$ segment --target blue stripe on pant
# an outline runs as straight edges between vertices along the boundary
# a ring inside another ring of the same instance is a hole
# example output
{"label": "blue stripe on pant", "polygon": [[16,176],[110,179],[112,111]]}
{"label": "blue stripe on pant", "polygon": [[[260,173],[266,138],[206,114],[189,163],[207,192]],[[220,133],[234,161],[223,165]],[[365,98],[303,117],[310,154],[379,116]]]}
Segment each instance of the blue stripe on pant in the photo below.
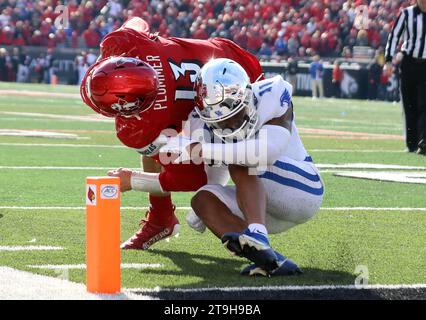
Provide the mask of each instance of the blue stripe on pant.
{"label": "blue stripe on pant", "polygon": [[311,181],[316,182],[320,181],[320,179],[318,175],[309,173],[298,167],[289,163],[284,162],[277,160],[274,164],[273,166],[277,167],[286,171],[292,172],[297,174]]}
{"label": "blue stripe on pant", "polygon": [[[322,183],[320,188],[314,188],[296,180],[288,178],[286,178],[272,172],[266,171],[265,173],[259,176],[260,178],[267,179],[271,180],[280,184],[295,188],[314,195],[319,195],[317,196],[323,195],[324,189]],[[319,176],[317,175],[315,176],[319,179],[315,181],[320,181]]]}

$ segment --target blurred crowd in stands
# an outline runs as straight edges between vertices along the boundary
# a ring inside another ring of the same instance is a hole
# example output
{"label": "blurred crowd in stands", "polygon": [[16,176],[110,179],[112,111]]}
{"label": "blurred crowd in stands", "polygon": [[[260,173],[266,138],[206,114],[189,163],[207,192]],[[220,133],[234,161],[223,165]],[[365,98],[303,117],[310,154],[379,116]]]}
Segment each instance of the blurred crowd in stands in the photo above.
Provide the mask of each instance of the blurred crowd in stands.
{"label": "blurred crowd in stands", "polygon": [[[262,57],[312,56],[316,55],[333,57],[340,56],[350,57],[354,46],[370,46],[375,49],[385,45],[392,24],[401,7],[409,6],[412,1],[396,0],[264,0],[257,1],[245,0],[197,0],[150,0],[70,0],[66,1],[52,0],[31,1],[27,0],[0,0],[0,45],[28,45],[54,47],[79,47],[96,48],[105,35],[118,27],[130,17],[139,16],[147,20],[153,31],[165,36],[187,37],[201,39],[217,36],[231,39],[244,48]],[[64,29],[58,28],[55,21],[61,13],[59,5],[66,4],[68,11],[68,28]]]}
{"label": "blurred crowd in stands", "polygon": [[[52,83],[52,76],[57,75],[58,65],[55,60],[55,55],[52,48],[48,48],[46,53],[40,53],[38,56],[32,57],[26,52],[25,48],[15,47],[9,52],[4,48],[0,48],[0,81],[17,82],[23,83],[28,82],[46,83],[47,84]],[[70,78],[66,80],[66,84],[80,84],[84,76],[90,65],[94,64],[98,57],[91,48],[87,51],[81,51],[75,58],[73,62],[73,68],[74,72]]]}
{"label": "blurred crowd in stands", "polygon": [[[129,18],[135,16],[141,17],[149,23],[152,32],[157,32],[163,36],[170,36],[203,39],[211,37],[224,37],[232,40],[242,47],[255,54],[262,60],[285,61],[289,58],[296,60],[305,59],[311,61],[326,58],[333,63],[339,64],[340,59],[349,59],[353,57],[353,48],[359,46],[369,46],[376,52],[374,61],[369,67],[372,91],[379,91],[380,85],[386,82],[386,75],[376,67],[375,63],[382,66],[384,62],[384,49],[393,22],[401,9],[416,1],[406,0],[263,0],[258,1],[244,0],[150,0],[40,0],[36,1],[22,0],[0,0],[0,81],[28,81],[29,74],[36,74],[36,81],[49,83],[51,76],[55,73],[54,58],[51,53],[54,48],[78,48],[84,50],[74,61],[76,75],[69,83],[79,83],[82,75],[95,58],[92,49],[97,49],[103,37],[108,33],[118,28]],[[37,57],[30,58],[22,47],[27,45],[48,47],[48,51]],[[322,86],[313,78],[318,96],[322,96]],[[334,84],[337,90],[340,76],[338,72],[333,72]],[[1,46],[10,46],[15,48],[8,51]],[[379,93],[373,93],[371,98],[380,97]]]}

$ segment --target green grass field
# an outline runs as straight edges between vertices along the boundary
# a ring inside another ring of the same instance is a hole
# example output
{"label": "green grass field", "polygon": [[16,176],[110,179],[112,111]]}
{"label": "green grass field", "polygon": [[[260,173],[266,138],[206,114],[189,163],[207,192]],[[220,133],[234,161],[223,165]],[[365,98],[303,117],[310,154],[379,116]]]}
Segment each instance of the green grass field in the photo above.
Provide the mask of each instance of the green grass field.
{"label": "green grass field", "polygon": [[[198,234],[187,226],[184,219],[186,210],[176,210],[182,225],[180,237],[158,243],[147,251],[122,251],[122,263],[161,264],[157,267],[122,270],[122,286],[126,288],[189,288],[254,286],[267,285],[293,285],[354,284],[357,266],[367,266],[370,284],[405,284],[426,283],[426,190],[425,184],[377,181],[333,176],[334,170],[323,170],[322,176],[326,186],[323,208],[314,219],[285,233],[271,236],[271,243],[277,250],[290,257],[304,269],[305,273],[296,277],[248,278],[239,275],[239,270],[248,263],[243,259],[231,257],[211,233]],[[56,277],[58,272],[46,269],[35,269],[31,265],[85,264],[85,211],[79,208],[84,206],[85,177],[92,175],[105,175],[106,169],[84,169],[88,167],[110,168],[139,166],[139,157],[136,152],[122,147],[115,136],[113,122],[97,122],[71,118],[66,116],[94,116],[93,112],[76,98],[40,96],[0,95],[0,247],[38,245],[64,247],[59,251],[0,251],[0,265]],[[305,145],[316,164],[387,164],[426,167],[426,157],[404,152],[402,113],[399,104],[350,100],[327,99],[316,101],[306,98],[294,98],[296,121]],[[125,240],[138,229],[138,221],[146,214],[144,210],[130,208],[121,211],[121,240]],[[2,136],[5,129],[51,131],[77,134],[79,139],[55,139],[39,137]],[[73,93],[78,93],[78,87],[4,84],[0,83],[0,90],[19,90]],[[122,207],[147,207],[146,194],[130,192],[122,195]],[[178,193],[172,196],[177,207],[189,207],[192,193]],[[75,282],[85,282],[85,271],[71,269],[68,278]],[[72,171],[54,167],[82,167]],[[51,117],[45,115],[60,115],[64,117]]]}

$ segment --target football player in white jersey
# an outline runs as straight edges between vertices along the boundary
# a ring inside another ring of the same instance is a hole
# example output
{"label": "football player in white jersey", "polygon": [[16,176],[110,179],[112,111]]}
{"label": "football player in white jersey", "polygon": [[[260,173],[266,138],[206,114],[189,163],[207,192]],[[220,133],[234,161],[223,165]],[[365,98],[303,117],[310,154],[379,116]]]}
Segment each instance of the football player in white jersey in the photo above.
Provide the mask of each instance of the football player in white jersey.
{"label": "football player in white jersey", "polygon": [[196,111],[190,117],[184,131],[188,138],[180,137],[172,138],[161,150],[162,154],[175,154],[174,162],[203,161],[207,164],[219,165],[224,170],[229,172],[236,186],[210,183],[199,189],[191,201],[191,205],[196,215],[186,219],[195,229],[202,229],[203,224],[219,237],[228,249],[237,255],[245,257],[255,263],[242,270],[242,274],[284,275],[302,272],[300,268],[288,258],[273,250],[269,244],[268,233],[278,233],[283,232],[312,218],[320,208],[323,198],[324,186],[318,171],[304,147],[295,124],[292,101],[292,86],[278,76],[251,84],[249,78],[243,68],[237,63],[228,59],[213,59],[202,67],[196,81]]}

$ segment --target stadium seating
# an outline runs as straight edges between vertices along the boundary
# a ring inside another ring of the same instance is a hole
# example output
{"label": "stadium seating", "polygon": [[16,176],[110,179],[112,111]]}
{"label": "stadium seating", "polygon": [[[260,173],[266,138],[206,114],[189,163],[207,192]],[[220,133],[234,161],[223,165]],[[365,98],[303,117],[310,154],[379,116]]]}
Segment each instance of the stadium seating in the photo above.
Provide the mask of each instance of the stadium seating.
{"label": "stadium seating", "polygon": [[401,7],[410,5],[410,1],[396,0],[391,1],[381,0],[263,0],[256,2],[248,0],[213,1],[205,0],[192,1],[188,0],[143,1],[139,0],[99,0],[95,1],[77,0],[67,1],[67,9],[69,14],[68,27],[65,32],[56,28],[55,21],[61,13],[58,6],[63,2],[56,0],[42,0],[38,1],[20,0],[0,0],[0,45],[12,45],[16,46],[29,45],[55,47],[79,47],[96,48],[105,34],[119,27],[124,21],[133,16],[140,16],[148,21],[152,29],[166,36],[205,38],[217,36],[230,38],[243,47],[256,54],[262,49],[261,54],[266,58],[320,54],[321,56],[334,57],[340,56],[344,47],[365,46],[376,48],[384,45],[392,24]]}

